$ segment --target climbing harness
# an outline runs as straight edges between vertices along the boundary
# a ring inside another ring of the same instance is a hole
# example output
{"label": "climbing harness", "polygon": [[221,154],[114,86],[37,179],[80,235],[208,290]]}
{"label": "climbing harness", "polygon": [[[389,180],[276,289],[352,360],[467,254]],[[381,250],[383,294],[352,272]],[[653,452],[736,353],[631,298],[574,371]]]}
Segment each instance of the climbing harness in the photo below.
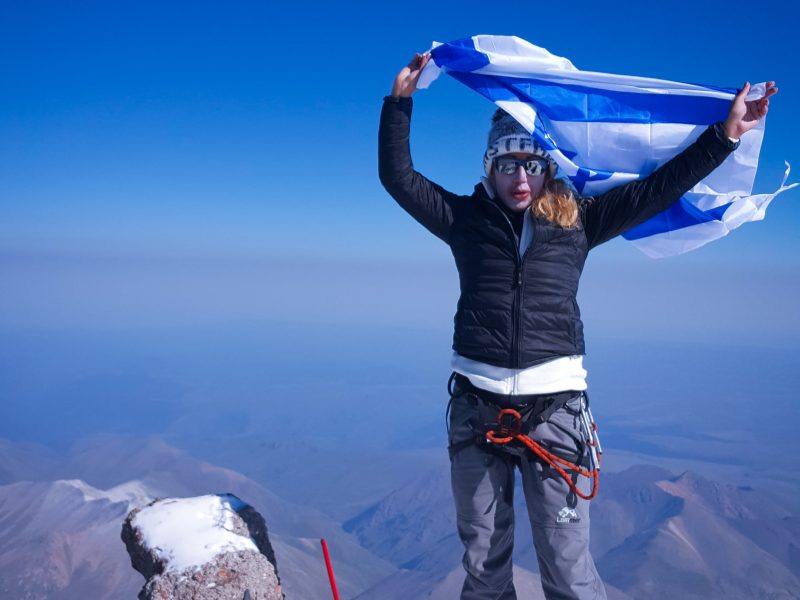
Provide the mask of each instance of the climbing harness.
{"label": "climbing harness", "polygon": [[[589,409],[588,396],[585,392],[580,392],[580,406],[577,411],[567,406],[567,402],[576,397],[576,392],[565,392],[554,394],[509,397],[479,389],[463,376],[454,372],[447,384],[450,397],[446,414],[449,434],[449,415],[453,398],[456,394],[452,383],[458,385],[458,391],[468,395],[468,402],[478,410],[469,423],[475,434],[475,438],[451,444],[449,448],[451,458],[466,447],[476,443],[488,449],[506,452],[526,460],[529,452],[560,475],[575,495],[587,500],[595,498],[599,489],[599,475],[602,450],[597,432],[597,426]],[[578,419],[583,440],[576,440],[578,453],[555,447],[548,448],[530,437],[530,433],[540,424],[546,422],[556,411],[562,407]],[[592,479],[592,491],[588,494],[583,494],[567,471]],[[510,398],[514,398],[513,407],[509,404]]]}

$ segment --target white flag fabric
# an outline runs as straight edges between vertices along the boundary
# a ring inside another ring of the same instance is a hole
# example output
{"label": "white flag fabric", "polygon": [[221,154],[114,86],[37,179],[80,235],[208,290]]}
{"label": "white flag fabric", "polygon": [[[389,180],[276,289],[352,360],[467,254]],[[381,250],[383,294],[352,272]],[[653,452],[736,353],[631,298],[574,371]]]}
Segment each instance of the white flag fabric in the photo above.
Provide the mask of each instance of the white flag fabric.
{"label": "white flag fabric", "polygon": [[[432,57],[421,74],[417,88],[426,88],[442,71],[489,99],[517,119],[541,146],[547,150],[581,195],[596,195],[628,181],[644,177],[693,142],[710,124],[724,120],[737,90],[647,78],[577,70],[571,62],[517,37],[481,35],[432,46]],[[799,184],[784,185],[789,172],[788,164],[781,187],[772,194],[751,195],[766,121],[762,119],[758,126],[743,136],[740,146],[716,170],[688,192],[669,209],[622,235],[651,257],[665,257],[689,251],[721,237],[745,222],[763,219],[769,202],[778,194]],[[747,100],[760,99],[766,91],[764,83],[752,86]]]}

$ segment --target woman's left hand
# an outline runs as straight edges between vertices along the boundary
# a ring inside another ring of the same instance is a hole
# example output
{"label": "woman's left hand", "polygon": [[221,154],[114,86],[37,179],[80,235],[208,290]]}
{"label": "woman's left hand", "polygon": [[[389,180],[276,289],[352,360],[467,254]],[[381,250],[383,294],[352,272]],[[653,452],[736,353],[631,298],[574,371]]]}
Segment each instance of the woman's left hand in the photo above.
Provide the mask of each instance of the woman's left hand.
{"label": "woman's left hand", "polygon": [[723,125],[726,135],[731,138],[738,139],[745,133],[757,125],[758,121],[766,116],[769,106],[769,98],[779,91],[774,82],[766,82],[766,91],[762,98],[752,101],[746,101],[745,99],[750,90],[750,85],[747,81],[733,99],[727,118]]}

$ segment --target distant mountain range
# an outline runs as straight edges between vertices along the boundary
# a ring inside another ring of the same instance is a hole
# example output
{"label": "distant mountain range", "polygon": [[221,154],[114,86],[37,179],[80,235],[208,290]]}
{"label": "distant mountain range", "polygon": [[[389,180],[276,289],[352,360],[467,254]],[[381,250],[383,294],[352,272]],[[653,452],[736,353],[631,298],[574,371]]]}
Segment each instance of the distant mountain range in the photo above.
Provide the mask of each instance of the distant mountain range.
{"label": "distant mountain range", "polygon": [[[27,479],[55,478],[47,481],[7,483],[0,490],[0,598],[51,599],[83,598],[104,599],[134,598],[145,580],[133,570],[120,538],[121,523],[131,506],[143,504],[153,497],[188,496],[230,491],[254,506],[266,518],[284,589],[289,598],[324,598],[331,594],[318,540],[325,536],[334,553],[337,581],[344,597],[352,597],[395,572],[396,568],[363,548],[334,521],[315,510],[285,502],[270,491],[238,473],[197,460],[155,438],[140,439],[105,436],[78,444],[59,462],[46,449],[30,445],[22,447],[4,441],[0,447],[0,465],[5,465],[1,480],[8,482],[10,475],[24,475],[26,462],[30,465]],[[19,567],[28,564],[30,573]],[[93,488],[112,488],[105,492]],[[100,563],[92,557],[104,557]]]}
{"label": "distant mountain range", "polygon": [[132,598],[142,585],[142,577],[131,569],[127,553],[119,541],[120,524],[130,507],[146,500],[147,493],[141,484],[132,483],[104,492],[76,479],[50,482],[19,482],[0,487],[0,577],[0,597],[33,599],[46,598]]}
{"label": "distant mountain range", "polygon": [[[230,491],[254,505],[266,518],[287,598],[294,600],[331,597],[319,549],[319,537],[328,538],[342,598],[366,600],[456,599],[463,579],[460,542],[456,537],[448,471],[439,467],[418,476],[344,523],[304,506],[286,502],[272,491],[237,472],[200,461],[158,439],[103,436],[80,442],[63,457],[37,445],[0,442],[0,597],[25,599],[134,598],[144,581],[132,568],[119,536],[122,520],[130,508],[157,496],[184,496]],[[676,598],[779,599],[797,598],[800,587],[800,520],[759,490],[722,484],[688,471],[677,477],[661,468],[642,466],[604,475],[592,515],[592,549],[612,600]],[[523,505],[519,504],[515,580],[521,598],[542,598]]]}
{"label": "distant mountain range", "polygon": [[[645,469],[638,473],[623,472],[606,487],[610,492],[596,512],[595,519],[622,522],[631,514],[639,524],[627,532],[616,531],[607,542],[601,535],[598,541],[610,549],[599,555],[598,568],[607,582],[624,590],[635,598],[665,599],[678,597],[688,599],[726,598],[731,600],[760,598],[779,599],[797,598],[800,585],[797,557],[800,529],[798,520],[756,490],[719,484],[686,471],[677,478],[655,478]],[[768,542],[765,534],[768,530],[773,534]]]}

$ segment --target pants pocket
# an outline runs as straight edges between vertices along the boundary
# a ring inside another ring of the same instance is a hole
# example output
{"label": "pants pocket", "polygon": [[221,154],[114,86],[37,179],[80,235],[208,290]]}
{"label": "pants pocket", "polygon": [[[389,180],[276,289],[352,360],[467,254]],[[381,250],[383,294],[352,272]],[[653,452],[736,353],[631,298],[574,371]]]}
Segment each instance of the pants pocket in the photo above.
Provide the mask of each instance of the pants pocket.
{"label": "pants pocket", "polygon": [[555,454],[567,458],[572,462],[578,461],[582,458],[586,448],[579,412],[581,405],[581,395],[569,401],[550,416],[547,421],[538,425],[530,435],[533,439]]}
{"label": "pants pocket", "polygon": [[475,395],[467,392],[459,392],[457,389],[455,395],[451,397],[450,404],[448,444],[451,446],[476,437],[472,425],[478,414],[478,400]]}

